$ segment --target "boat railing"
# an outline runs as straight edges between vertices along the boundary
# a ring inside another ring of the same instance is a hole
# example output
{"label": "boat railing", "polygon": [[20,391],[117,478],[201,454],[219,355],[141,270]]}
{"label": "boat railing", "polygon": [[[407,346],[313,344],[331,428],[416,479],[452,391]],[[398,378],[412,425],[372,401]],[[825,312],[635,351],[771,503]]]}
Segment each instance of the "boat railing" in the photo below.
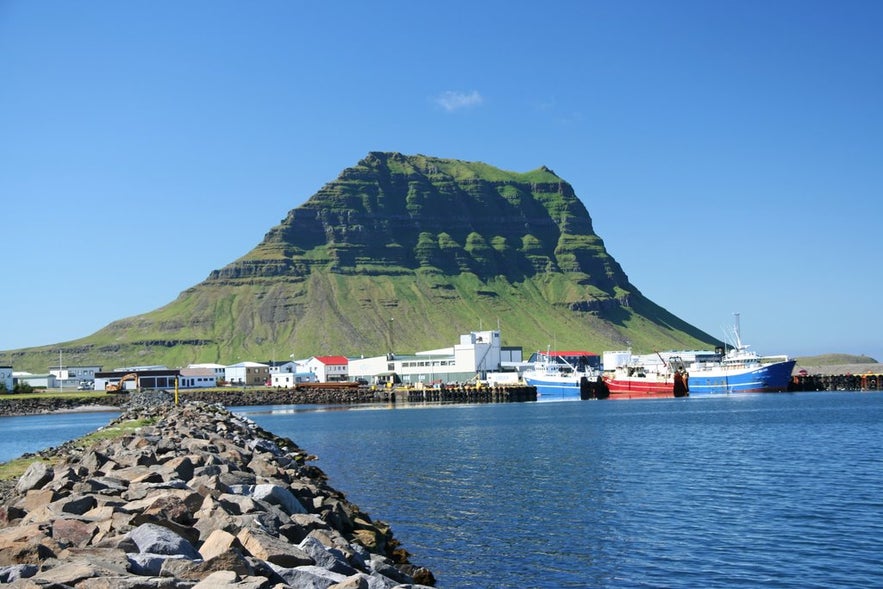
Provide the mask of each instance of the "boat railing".
{"label": "boat railing", "polygon": [[785,362],[791,360],[790,356],[784,355],[773,355],[771,356],[763,356],[759,358],[760,362],[764,364],[769,364],[781,362]]}

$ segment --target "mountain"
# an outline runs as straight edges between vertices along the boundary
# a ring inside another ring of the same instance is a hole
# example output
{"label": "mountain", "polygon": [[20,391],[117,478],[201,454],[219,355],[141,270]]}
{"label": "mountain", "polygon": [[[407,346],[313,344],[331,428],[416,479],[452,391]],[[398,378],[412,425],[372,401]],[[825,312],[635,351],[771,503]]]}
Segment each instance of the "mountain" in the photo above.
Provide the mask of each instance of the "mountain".
{"label": "mountain", "polygon": [[[524,174],[504,171],[483,163],[374,151],[326,185],[272,229],[254,249],[185,291],[168,305],[148,313],[116,321],[92,335],[63,345],[65,363],[112,366],[154,364],[178,366],[195,361],[228,363],[326,354],[377,355],[392,350],[404,353],[453,345],[462,332],[500,327],[504,345],[524,346],[525,354],[548,347],[594,350],[632,348],[640,353],[660,349],[708,347],[719,342],[653,303],[634,286],[594,231],[590,215],[570,185],[545,166]],[[56,360],[59,345],[0,353],[0,362],[42,370]]]}

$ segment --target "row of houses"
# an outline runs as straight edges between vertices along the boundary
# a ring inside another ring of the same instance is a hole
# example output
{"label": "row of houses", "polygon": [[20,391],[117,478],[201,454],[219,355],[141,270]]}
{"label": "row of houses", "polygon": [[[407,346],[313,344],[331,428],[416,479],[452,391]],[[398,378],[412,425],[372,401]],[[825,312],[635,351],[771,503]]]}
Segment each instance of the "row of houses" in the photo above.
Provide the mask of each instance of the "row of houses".
{"label": "row of houses", "polygon": [[92,388],[96,390],[145,388],[150,389],[191,388],[209,388],[223,385],[238,386],[266,386],[288,388],[307,382],[338,382],[355,381],[374,384],[390,383],[423,384],[461,382],[485,378],[487,374],[520,364],[524,360],[521,347],[502,347],[499,330],[462,334],[458,343],[452,346],[405,355],[391,353],[379,356],[350,358],[340,355],[311,357],[306,359],[281,362],[242,362],[231,365],[205,363],[191,364],[185,368],[171,369],[164,366],[139,366],[121,367],[111,371],[103,371],[101,366],[52,366],[47,374],[14,373],[11,367],[0,367],[0,383],[7,382],[7,389],[11,390],[16,382],[26,383],[35,388]]}
{"label": "row of houses", "polygon": [[290,387],[303,382],[329,382],[347,379],[347,358],[340,356],[317,356],[299,361],[275,362],[242,362],[231,365],[207,363],[190,364],[186,368],[170,369],[164,366],[134,366],[122,367],[109,371],[103,371],[101,366],[51,366],[48,373],[40,374],[13,371],[13,367],[0,367],[0,382],[6,385],[7,390],[12,390],[16,383],[27,383],[31,388],[97,390],[106,390],[122,383],[124,389],[142,388],[155,389],[174,388],[176,384],[180,388],[208,388],[225,385]]}

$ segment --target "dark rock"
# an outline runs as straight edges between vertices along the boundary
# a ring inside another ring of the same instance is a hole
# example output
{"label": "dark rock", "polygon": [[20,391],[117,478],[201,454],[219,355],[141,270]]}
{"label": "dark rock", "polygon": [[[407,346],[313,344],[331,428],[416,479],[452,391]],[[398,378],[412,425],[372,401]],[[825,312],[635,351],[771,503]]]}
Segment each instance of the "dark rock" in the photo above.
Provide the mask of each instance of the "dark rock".
{"label": "dark rock", "polygon": [[339,550],[326,548],[323,544],[313,537],[307,536],[298,546],[314,561],[316,565],[332,571],[338,573],[348,576],[357,572],[346,560],[343,554]]}
{"label": "dark rock", "polygon": [[81,515],[92,509],[97,503],[95,497],[90,495],[75,495],[56,501],[51,505],[57,506],[60,511],[66,513]]}
{"label": "dark rock", "polygon": [[88,545],[98,530],[98,525],[93,522],[86,522],[74,519],[57,519],[52,523],[51,532],[51,537],[62,546],[70,546],[83,547]]}
{"label": "dark rock", "polygon": [[9,566],[0,567],[0,583],[10,583],[17,580],[29,578],[35,575],[39,570],[37,566],[33,564],[21,564]]}

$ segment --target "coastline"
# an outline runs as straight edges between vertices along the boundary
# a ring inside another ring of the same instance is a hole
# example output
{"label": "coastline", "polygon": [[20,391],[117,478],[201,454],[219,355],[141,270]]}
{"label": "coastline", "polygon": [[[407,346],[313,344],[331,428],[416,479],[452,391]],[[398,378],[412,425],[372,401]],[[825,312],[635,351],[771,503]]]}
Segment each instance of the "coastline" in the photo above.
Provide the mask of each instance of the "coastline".
{"label": "coastline", "polygon": [[[200,402],[218,404],[228,407],[266,405],[330,405],[385,404],[396,402],[437,402],[484,403],[536,401],[536,390],[532,387],[511,387],[503,386],[471,391],[463,387],[449,387],[441,391],[433,389],[400,389],[392,391],[384,389],[374,390],[368,387],[348,388],[270,389],[263,388],[247,389],[186,389],[178,392],[179,403]],[[159,390],[145,390],[137,393],[113,394],[90,398],[57,396],[18,398],[7,396],[0,400],[0,417],[41,414],[62,411],[92,411],[117,410],[128,403],[133,394],[146,399],[168,399],[162,402],[171,404],[174,398],[171,392]]]}
{"label": "coastline", "polygon": [[122,415],[102,430],[112,430],[127,422],[139,424],[136,430],[87,445],[74,441],[36,455],[26,473],[5,493],[0,510],[0,583],[23,579],[30,583],[87,587],[97,582],[104,586],[182,587],[362,587],[433,586],[436,582],[430,570],[413,565],[386,523],[373,520],[326,483],[327,477],[293,441],[277,436],[213,403],[184,402],[176,407],[167,395],[132,395]]}
{"label": "coastline", "polygon": [[[366,389],[340,390],[336,389],[320,389],[307,391],[252,389],[235,389],[219,391],[191,390],[179,391],[179,403],[202,402],[227,406],[279,405],[300,404],[346,404],[375,402],[374,392]],[[154,403],[174,404],[174,396],[168,391],[144,391],[139,393],[123,394],[111,394],[93,399],[60,396],[37,398],[17,398],[10,396],[0,401],[0,417],[34,415],[58,412],[118,411],[130,403],[131,398],[149,399]]]}
{"label": "coastline", "polygon": [[122,410],[119,406],[105,405],[81,405],[74,407],[67,407],[51,410],[50,413],[75,413],[98,412],[118,412]]}

